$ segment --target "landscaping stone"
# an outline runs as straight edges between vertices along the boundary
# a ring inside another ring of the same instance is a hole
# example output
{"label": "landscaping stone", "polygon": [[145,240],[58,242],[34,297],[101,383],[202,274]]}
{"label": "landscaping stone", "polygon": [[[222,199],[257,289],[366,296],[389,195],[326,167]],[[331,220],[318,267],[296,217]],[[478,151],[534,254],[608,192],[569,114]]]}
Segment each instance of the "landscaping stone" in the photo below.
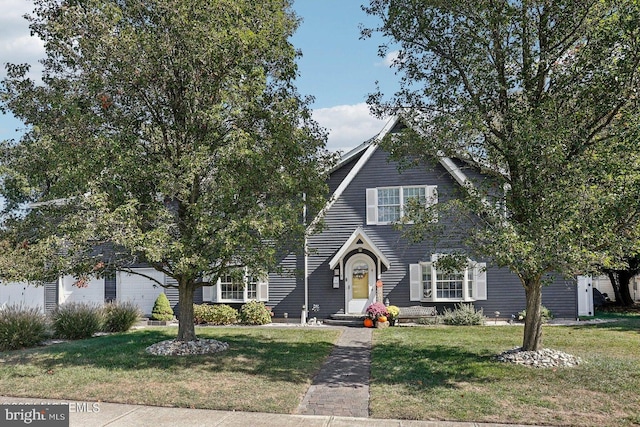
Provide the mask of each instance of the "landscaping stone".
{"label": "landscaping stone", "polygon": [[583,361],[578,357],[560,351],[549,349],[542,349],[538,351],[524,351],[520,348],[517,348],[503,352],[495,357],[497,361],[511,363],[540,368],[569,367],[573,367],[579,365]]}
{"label": "landscaping stone", "polygon": [[155,355],[172,356],[195,355],[217,353],[228,349],[229,347],[228,343],[219,341],[212,339],[199,339],[194,341],[188,341],[166,340],[152,345],[146,348],[146,352]]}

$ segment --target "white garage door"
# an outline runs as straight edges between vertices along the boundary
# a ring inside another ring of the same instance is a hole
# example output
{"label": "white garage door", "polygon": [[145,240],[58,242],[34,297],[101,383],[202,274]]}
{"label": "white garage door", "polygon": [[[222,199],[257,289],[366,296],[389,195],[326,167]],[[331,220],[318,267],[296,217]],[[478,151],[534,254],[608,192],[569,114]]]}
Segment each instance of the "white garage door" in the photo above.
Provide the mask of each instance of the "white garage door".
{"label": "white garage door", "polygon": [[90,278],[86,286],[82,287],[75,286],[76,280],[73,276],[64,276],[61,280],[61,290],[59,300],[61,304],[68,303],[87,303],[101,306],[104,302],[104,278]]}
{"label": "white garage door", "polygon": [[[140,275],[118,272],[116,279],[117,283],[116,285],[117,289],[116,293],[118,301],[132,301],[141,309],[143,314],[148,315],[151,313],[155,300],[159,294],[163,292],[163,288],[151,279]],[[136,270],[159,281],[160,283],[164,283],[164,274],[154,269],[148,268]]]}
{"label": "white garage door", "polygon": [[0,306],[6,305],[21,304],[27,307],[38,307],[42,309],[44,306],[44,286],[35,286],[24,283],[4,283],[0,285]]}

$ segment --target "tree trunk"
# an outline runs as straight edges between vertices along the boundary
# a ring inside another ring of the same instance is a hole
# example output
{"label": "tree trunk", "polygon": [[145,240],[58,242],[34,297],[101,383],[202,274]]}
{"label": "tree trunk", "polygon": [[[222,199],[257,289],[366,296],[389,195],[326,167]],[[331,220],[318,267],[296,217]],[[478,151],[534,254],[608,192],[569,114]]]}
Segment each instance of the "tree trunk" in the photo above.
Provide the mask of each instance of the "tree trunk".
{"label": "tree trunk", "polygon": [[634,275],[626,270],[615,270],[607,272],[614,291],[615,301],[616,305],[628,307],[634,304],[630,291],[629,286],[631,279]]}
{"label": "tree trunk", "polygon": [[181,279],[179,282],[179,313],[178,317],[179,325],[177,340],[180,341],[195,341],[196,339],[193,311],[194,294],[196,287],[192,281]]}
{"label": "tree trunk", "polygon": [[526,312],[522,350],[527,351],[537,351],[541,348],[542,340],[542,326],[541,313],[542,291],[542,284],[539,278],[533,278],[531,279],[525,279],[524,284],[526,300]]}

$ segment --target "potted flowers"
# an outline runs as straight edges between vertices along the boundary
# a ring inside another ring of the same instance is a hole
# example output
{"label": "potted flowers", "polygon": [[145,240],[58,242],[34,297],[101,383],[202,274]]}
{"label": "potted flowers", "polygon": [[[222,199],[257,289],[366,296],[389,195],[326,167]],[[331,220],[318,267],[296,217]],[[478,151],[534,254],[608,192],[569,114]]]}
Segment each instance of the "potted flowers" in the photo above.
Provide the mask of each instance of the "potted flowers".
{"label": "potted flowers", "polygon": [[397,306],[393,305],[386,306],[388,314],[388,319],[391,325],[393,326],[397,325],[400,310]]}
{"label": "potted flowers", "polygon": [[370,305],[366,308],[366,312],[367,318],[372,320],[376,327],[381,328],[389,326],[389,323],[387,318],[388,314],[387,308],[383,303],[377,302]]}

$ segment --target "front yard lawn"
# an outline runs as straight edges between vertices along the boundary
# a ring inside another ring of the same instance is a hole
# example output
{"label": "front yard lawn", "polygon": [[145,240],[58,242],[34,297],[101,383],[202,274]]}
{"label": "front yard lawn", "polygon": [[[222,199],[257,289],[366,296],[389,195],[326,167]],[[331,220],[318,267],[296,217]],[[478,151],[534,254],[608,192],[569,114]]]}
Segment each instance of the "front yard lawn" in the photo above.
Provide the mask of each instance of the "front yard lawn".
{"label": "front yard lawn", "polygon": [[444,420],[572,426],[627,426],[640,424],[640,315],[622,316],[617,322],[580,326],[544,326],[543,346],[581,357],[584,363],[573,368],[539,369],[496,362],[492,356],[521,344],[523,329],[519,326],[389,328],[375,331],[372,357],[370,410],[373,417],[430,420]]}
{"label": "front yard lawn", "polygon": [[148,355],[144,350],[148,345],[176,337],[176,328],[152,328],[25,350],[0,353],[0,395],[65,399],[85,401],[102,401],[152,405],[284,413],[289,413],[296,409],[314,376],[330,352],[340,331],[325,329],[265,327],[261,328],[236,327],[232,328],[198,328],[197,332],[200,338],[212,338],[229,343],[230,349],[217,354],[183,357],[165,357]]}

